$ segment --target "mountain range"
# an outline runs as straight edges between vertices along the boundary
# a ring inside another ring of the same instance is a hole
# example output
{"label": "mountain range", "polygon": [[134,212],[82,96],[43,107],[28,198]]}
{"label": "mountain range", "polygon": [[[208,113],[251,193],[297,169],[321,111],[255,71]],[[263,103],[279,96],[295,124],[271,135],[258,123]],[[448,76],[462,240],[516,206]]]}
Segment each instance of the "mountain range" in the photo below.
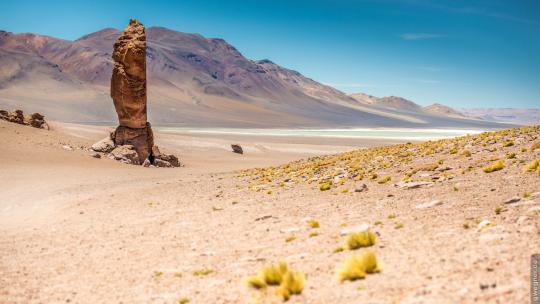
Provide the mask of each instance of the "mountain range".
{"label": "mountain range", "polygon": [[[204,37],[197,34],[183,33],[160,27],[151,27],[146,30],[147,36],[147,60],[149,119],[156,125],[167,125],[201,127],[365,127],[458,128],[500,128],[500,123],[469,116],[440,104],[422,107],[411,101],[395,96],[380,98],[361,93],[348,95],[336,89],[318,82],[268,60],[251,60],[246,58],[234,47],[222,39]],[[109,93],[109,87],[113,64],[111,57],[112,47],[120,32],[115,29],[108,28],[71,41],[29,33],[15,34],[0,30],[0,108],[20,108],[26,111],[43,113],[48,119],[71,122],[116,124],[116,115]]]}

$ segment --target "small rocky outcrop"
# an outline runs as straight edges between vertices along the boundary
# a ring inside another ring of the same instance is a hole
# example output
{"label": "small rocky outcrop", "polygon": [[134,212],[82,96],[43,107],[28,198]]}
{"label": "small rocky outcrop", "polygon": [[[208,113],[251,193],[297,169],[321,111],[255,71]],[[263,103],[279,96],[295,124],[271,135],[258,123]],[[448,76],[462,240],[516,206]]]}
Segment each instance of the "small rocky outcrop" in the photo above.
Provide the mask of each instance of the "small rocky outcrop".
{"label": "small rocky outcrop", "polygon": [[114,150],[115,146],[114,142],[111,136],[109,136],[97,142],[91,146],[91,149],[96,152],[108,153]]}
{"label": "small rocky outcrop", "polygon": [[19,124],[24,125],[28,125],[36,128],[45,129],[49,130],[49,127],[45,120],[43,115],[39,113],[34,113],[29,116],[25,116],[22,110],[18,109],[10,113],[5,110],[0,110],[0,119]]}
{"label": "small rocky outcrop", "polygon": [[234,153],[241,154],[243,154],[243,150],[242,147],[238,144],[232,144],[231,147]]}
{"label": "small rocky outcrop", "polygon": [[109,158],[117,160],[122,162],[128,164],[140,165],[138,153],[132,145],[120,145],[113,149],[109,155]]}

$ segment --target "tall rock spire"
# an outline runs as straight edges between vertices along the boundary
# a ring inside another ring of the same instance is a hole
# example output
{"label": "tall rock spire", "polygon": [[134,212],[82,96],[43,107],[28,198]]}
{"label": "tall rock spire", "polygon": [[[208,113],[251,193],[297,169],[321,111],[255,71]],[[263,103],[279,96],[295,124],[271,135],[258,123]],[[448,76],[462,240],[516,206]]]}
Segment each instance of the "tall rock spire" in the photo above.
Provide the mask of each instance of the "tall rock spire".
{"label": "tall rock spire", "polygon": [[115,63],[111,80],[111,95],[118,115],[120,126],[124,126],[132,128],[145,128],[147,121],[147,113],[146,66],[146,38],[144,26],[134,19],[131,19],[129,24],[114,45],[114,49],[112,57]]}
{"label": "tall rock spire", "polygon": [[116,130],[114,136],[115,145],[132,145],[138,153],[138,157],[140,164],[150,157],[153,162],[152,152],[153,142],[152,131],[150,125],[147,121],[147,99],[146,76],[146,38],[144,26],[134,19],[131,19],[128,25],[115,43],[112,57],[115,63],[111,80],[111,96],[113,100],[118,117],[120,126]]}

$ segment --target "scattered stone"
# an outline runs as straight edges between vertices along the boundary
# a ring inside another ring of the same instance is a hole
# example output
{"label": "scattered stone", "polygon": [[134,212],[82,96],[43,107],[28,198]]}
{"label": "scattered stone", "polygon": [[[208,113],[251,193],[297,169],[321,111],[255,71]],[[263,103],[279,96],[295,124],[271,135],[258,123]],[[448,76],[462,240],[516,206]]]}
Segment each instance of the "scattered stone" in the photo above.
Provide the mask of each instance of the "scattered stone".
{"label": "scattered stone", "polygon": [[418,209],[425,209],[441,205],[443,204],[442,201],[436,199],[434,200],[420,204],[416,205],[415,208]]}
{"label": "scattered stone", "polygon": [[90,156],[94,158],[100,159],[101,158],[101,154],[100,154],[96,152],[92,152],[94,153],[90,153]]}
{"label": "scattered stone", "polygon": [[502,239],[502,236],[498,234],[491,233],[488,233],[480,235],[479,240],[482,244],[483,243],[500,240]]}
{"label": "scattered stone", "polygon": [[356,185],[355,190],[353,191],[358,192],[362,192],[367,190],[367,185],[363,183],[359,185]]}
{"label": "scattered stone", "polygon": [[91,147],[92,150],[97,152],[108,153],[114,150],[115,146],[113,141],[110,136],[107,137],[93,144]]}
{"label": "scattered stone", "polygon": [[255,219],[255,221],[265,220],[273,217],[271,216],[273,215],[265,215],[261,217]]}
{"label": "scattered stone", "polygon": [[539,213],[540,211],[540,206],[536,206],[529,208],[527,211],[528,214],[532,214]]}
{"label": "scattered stone", "polygon": [[231,147],[234,153],[241,154],[243,154],[243,150],[242,147],[238,144],[231,144]]}
{"label": "scattered stone", "polygon": [[140,164],[139,161],[139,157],[136,150],[135,149],[132,145],[120,145],[122,146],[117,146],[112,152],[111,150],[110,156],[117,160],[122,161],[128,164],[133,164],[137,165]]}
{"label": "scattered stone", "polygon": [[521,198],[517,196],[515,196],[513,197],[508,199],[503,202],[505,204],[510,204],[518,202],[522,199]]}
{"label": "scattered stone", "polygon": [[154,159],[154,165],[157,167],[172,167],[172,165],[167,161],[160,159]]}
{"label": "scattered stone", "polygon": [[69,145],[62,145],[62,148],[65,150],[69,151],[73,151],[74,149]]}
{"label": "scattered stone", "polygon": [[397,184],[396,184],[399,188],[404,189],[414,189],[422,187],[429,187],[433,185],[433,182],[411,182],[407,183],[401,182]]}
{"label": "scattered stone", "polygon": [[477,231],[482,231],[494,226],[494,224],[488,220],[482,220],[477,226]]}
{"label": "scattered stone", "polygon": [[180,162],[176,156],[171,154],[167,154],[163,153],[160,151],[158,146],[153,146],[152,149],[152,155],[154,159],[154,165],[157,167],[179,167],[181,166]]}
{"label": "scattered stone", "polygon": [[143,167],[150,167],[152,165],[149,159],[148,158],[143,162],[142,166],[143,164]]}
{"label": "scattered stone", "polygon": [[301,229],[297,227],[290,227],[292,228],[288,228],[280,229],[281,234],[282,233],[290,233],[299,232]]}

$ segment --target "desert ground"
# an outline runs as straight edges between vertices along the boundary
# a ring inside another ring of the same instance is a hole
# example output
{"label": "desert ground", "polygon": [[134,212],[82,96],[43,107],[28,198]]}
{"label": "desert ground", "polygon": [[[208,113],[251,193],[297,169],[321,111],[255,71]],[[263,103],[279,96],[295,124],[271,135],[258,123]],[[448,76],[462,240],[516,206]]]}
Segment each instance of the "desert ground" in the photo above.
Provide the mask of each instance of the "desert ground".
{"label": "desert ground", "polygon": [[[530,255],[540,252],[540,178],[535,171],[525,173],[522,168],[539,156],[540,149],[533,148],[540,136],[538,127],[523,131],[437,143],[399,145],[331,155],[365,147],[390,145],[396,142],[341,139],[289,138],[156,134],[156,143],[162,150],[178,155],[184,166],[180,168],[148,168],[123,164],[106,158],[98,159],[90,157],[88,147],[107,134],[108,128],[51,122],[52,130],[47,131],[0,121],[0,135],[4,143],[0,148],[0,303],[188,303],[281,303],[273,286],[260,291],[245,286],[242,278],[256,273],[263,266],[286,261],[291,268],[308,275],[302,293],[291,297],[288,303],[527,303],[529,298]],[[338,282],[335,271],[348,255],[368,251],[376,252],[381,273],[370,274],[363,280]],[[377,243],[370,248],[335,250],[344,245],[347,231],[363,230],[367,227],[377,234]],[[371,166],[365,177],[343,173],[357,157]],[[497,159],[504,159],[504,169],[488,173],[482,170]],[[230,152],[230,143],[241,143],[246,154],[240,155]],[[402,181],[404,175],[421,184],[417,189]],[[321,181],[330,185],[329,191],[320,191]],[[321,227],[312,229],[308,220],[316,220]],[[393,157],[405,151],[404,161]],[[392,177],[390,181],[379,183],[384,176]]]}

